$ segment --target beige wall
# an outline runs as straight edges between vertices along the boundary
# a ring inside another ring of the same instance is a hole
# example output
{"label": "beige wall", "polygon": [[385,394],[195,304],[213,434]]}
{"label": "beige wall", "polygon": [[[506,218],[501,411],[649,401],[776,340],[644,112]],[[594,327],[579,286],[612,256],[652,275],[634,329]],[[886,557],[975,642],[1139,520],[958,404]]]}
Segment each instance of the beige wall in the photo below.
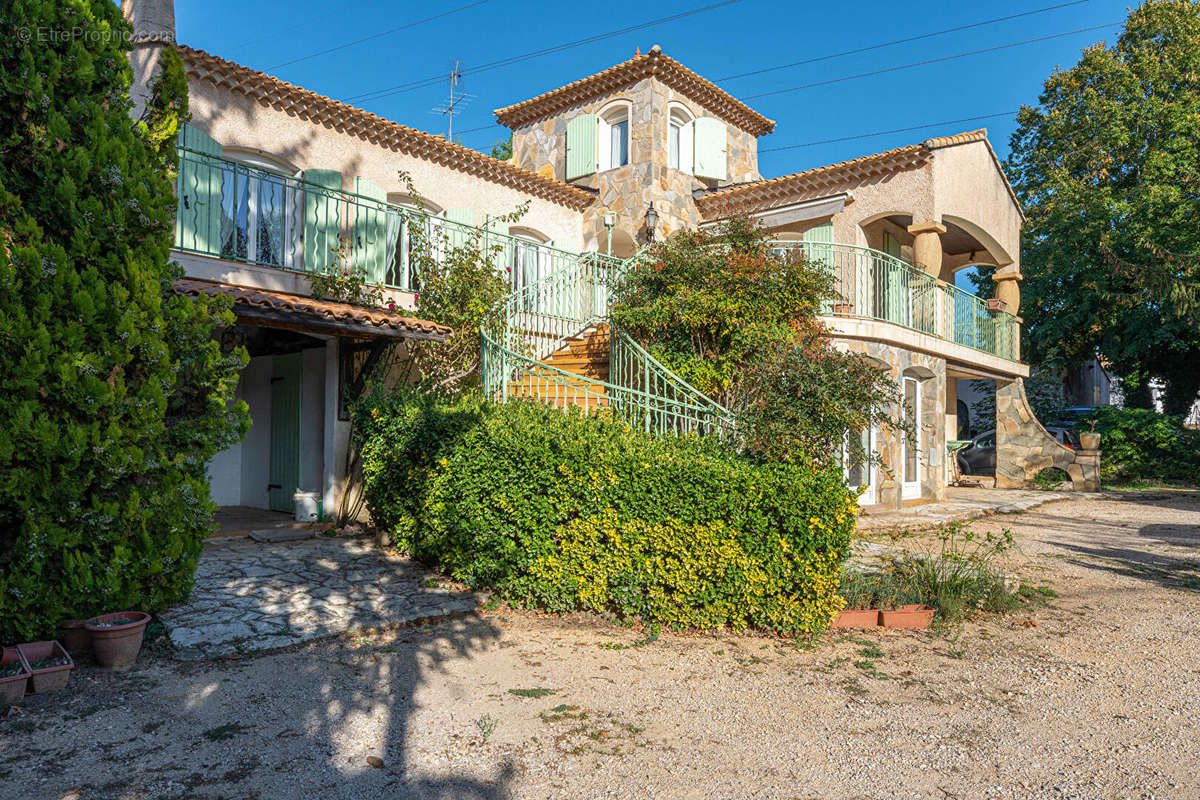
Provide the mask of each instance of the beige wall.
{"label": "beige wall", "polygon": [[939,149],[934,152],[932,196],[933,204],[933,219],[958,225],[984,244],[999,266],[1013,265],[1014,271],[1019,265],[1021,216],[986,142],[978,141]]}
{"label": "beige wall", "polygon": [[582,213],[550,201],[529,197],[517,189],[495,183],[307,121],[263,105],[248,97],[195,79],[190,83],[192,124],[232,151],[257,152],[299,169],[336,169],[343,173],[344,188],[352,191],[355,175],[368,179],[390,194],[403,194],[406,190],[398,172],[407,170],[418,190],[439,208],[470,208],[475,212],[476,224],[483,224],[485,214],[495,216],[509,213],[528,200],[530,209],[517,225],[540,232],[557,246],[576,251],[582,249]]}

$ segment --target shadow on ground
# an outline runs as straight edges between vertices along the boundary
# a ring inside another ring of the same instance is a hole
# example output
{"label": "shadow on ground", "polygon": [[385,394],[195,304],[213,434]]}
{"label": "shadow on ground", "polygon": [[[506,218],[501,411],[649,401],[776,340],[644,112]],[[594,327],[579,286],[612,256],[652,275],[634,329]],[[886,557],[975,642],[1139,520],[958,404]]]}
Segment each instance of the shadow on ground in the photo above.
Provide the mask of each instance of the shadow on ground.
{"label": "shadow on ground", "polygon": [[[499,800],[510,796],[514,770],[510,763],[477,764],[470,775],[410,771],[412,718],[421,707],[421,689],[440,680],[446,661],[471,659],[498,639],[499,629],[483,619],[466,618],[370,639],[363,637],[317,643],[270,656],[181,664],[160,659],[148,660],[128,675],[111,675],[87,668],[76,675],[68,691],[25,698],[24,715],[0,723],[0,797],[48,797],[78,800],[141,800],[243,798],[414,798],[420,800]],[[472,720],[463,720],[464,740],[476,733]]]}

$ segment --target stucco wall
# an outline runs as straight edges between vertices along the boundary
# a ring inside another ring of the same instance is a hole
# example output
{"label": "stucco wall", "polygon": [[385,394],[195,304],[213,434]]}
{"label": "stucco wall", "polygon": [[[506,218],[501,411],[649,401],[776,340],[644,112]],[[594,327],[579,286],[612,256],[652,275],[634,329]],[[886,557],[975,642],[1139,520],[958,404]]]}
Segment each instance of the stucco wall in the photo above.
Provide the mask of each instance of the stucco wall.
{"label": "stucco wall", "polygon": [[325,390],[325,367],[326,351],[323,346],[303,351],[301,381],[301,417],[300,488],[307,492],[323,493],[324,486]]}
{"label": "stucco wall", "polygon": [[408,171],[417,190],[440,208],[470,208],[475,212],[476,224],[482,224],[486,215],[506,215],[528,200],[530,209],[518,224],[538,231],[563,248],[578,250],[581,245],[581,213],[544,199],[531,198],[514,188],[494,183],[406,153],[369,143],[357,137],[283,113],[243,95],[199,80],[190,81],[192,124],[228,148],[260,153],[298,169],[318,168],[339,170],[343,175],[343,189],[353,190],[354,176],[366,178],[390,194],[403,194],[407,190],[398,172]]}
{"label": "stucco wall", "polygon": [[934,152],[932,196],[934,219],[953,222],[968,231],[983,243],[1001,266],[1018,265],[1021,217],[986,143],[978,141],[938,149]]}
{"label": "stucco wall", "polygon": [[268,495],[267,486],[269,482],[271,406],[270,399],[270,380],[273,369],[273,356],[253,357],[240,375],[238,395],[248,403],[251,425],[241,446],[242,455],[240,480],[241,486],[240,505],[268,509]]}

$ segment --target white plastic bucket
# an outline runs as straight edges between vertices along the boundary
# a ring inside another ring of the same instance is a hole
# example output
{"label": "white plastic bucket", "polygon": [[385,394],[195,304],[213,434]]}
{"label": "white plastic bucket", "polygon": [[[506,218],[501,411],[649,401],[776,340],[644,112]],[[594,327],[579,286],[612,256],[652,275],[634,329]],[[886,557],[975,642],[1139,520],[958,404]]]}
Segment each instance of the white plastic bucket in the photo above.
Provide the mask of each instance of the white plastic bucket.
{"label": "white plastic bucket", "polygon": [[299,522],[313,522],[318,520],[320,495],[315,492],[307,492],[297,489],[293,495],[294,510],[295,520]]}

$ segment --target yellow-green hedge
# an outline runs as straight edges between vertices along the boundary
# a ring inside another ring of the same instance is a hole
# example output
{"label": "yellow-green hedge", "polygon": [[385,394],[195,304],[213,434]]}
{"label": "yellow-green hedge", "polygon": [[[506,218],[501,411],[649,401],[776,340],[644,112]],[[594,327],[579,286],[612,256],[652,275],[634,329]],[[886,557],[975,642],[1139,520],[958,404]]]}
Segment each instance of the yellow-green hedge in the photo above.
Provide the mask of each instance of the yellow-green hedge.
{"label": "yellow-green hedge", "polygon": [[356,428],[362,446],[366,497],[373,519],[415,555],[472,587],[493,589],[512,603],[554,611],[586,610],[685,629],[756,628],[803,635],[823,628],[842,603],[836,594],[841,563],[853,532],[855,501],[835,465],[818,471],[793,465],[758,463],[714,442],[688,437],[658,437],[631,430],[620,421],[584,417],[525,402],[496,406],[473,400],[446,401],[426,396],[404,394],[370,398],[357,409]]}

